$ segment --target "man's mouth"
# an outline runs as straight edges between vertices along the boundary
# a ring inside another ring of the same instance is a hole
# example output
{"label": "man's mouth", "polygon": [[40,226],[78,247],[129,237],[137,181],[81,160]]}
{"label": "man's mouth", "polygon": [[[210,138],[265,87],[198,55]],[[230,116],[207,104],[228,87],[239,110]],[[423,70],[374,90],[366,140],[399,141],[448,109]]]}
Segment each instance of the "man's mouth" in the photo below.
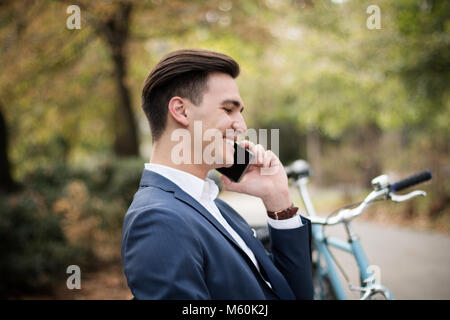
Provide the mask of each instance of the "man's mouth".
{"label": "man's mouth", "polygon": [[234,148],[234,145],[237,140],[237,137],[224,137],[225,142],[230,145]]}
{"label": "man's mouth", "polygon": [[235,140],[233,138],[233,140],[228,138],[224,138],[225,142],[229,144],[234,147]]}
{"label": "man's mouth", "polygon": [[237,142],[238,137],[236,136],[238,135],[234,135],[228,136],[229,135],[224,135],[223,137],[228,143],[235,144],[233,143]]}

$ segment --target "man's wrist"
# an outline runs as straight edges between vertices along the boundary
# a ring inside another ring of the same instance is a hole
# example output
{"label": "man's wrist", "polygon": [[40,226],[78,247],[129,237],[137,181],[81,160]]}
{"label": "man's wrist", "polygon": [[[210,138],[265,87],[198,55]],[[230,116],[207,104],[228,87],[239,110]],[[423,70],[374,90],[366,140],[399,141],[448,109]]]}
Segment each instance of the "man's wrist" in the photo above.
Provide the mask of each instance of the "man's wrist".
{"label": "man's wrist", "polygon": [[291,204],[288,208],[280,210],[274,212],[270,211],[267,211],[268,217],[274,220],[284,220],[289,219],[297,215],[297,212],[299,208],[294,206],[292,202]]}
{"label": "man's wrist", "polygon": [[289,193],[289,191],[284,191],[286,192],[274,192],[274,194],[269,197],[266,197],[262,199],[265,207],[267,211],[274,212],[286,209],[290,207],[292,203]]}

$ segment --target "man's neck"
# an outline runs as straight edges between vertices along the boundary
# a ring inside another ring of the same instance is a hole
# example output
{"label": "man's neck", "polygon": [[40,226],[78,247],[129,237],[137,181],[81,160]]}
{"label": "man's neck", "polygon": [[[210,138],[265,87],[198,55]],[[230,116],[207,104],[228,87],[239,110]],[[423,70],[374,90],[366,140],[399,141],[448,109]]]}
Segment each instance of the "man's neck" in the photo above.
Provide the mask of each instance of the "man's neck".
{"label": "man's neck", "polygon": [[183,164],[185,163],[177,164],[173,164],[171,157],[171,147],[167,147],[170,145],[160,142],[154,142],[152,150],[152,154],[150,159],[150,163],[162,165],[169,167],[186,172],[195,176],[205,181],[208,171],[212,168],[204,164]]}

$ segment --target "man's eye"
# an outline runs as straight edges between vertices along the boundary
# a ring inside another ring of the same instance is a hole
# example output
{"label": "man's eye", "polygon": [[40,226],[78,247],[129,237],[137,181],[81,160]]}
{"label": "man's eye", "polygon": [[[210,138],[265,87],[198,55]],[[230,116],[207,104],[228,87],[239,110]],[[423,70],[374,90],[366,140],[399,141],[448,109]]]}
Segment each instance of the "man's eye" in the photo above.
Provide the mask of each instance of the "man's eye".
{"label": "man's eye", "polygon": [[232,109],[224,108],[224,109],[227,113],[231,113],[232,111]]}

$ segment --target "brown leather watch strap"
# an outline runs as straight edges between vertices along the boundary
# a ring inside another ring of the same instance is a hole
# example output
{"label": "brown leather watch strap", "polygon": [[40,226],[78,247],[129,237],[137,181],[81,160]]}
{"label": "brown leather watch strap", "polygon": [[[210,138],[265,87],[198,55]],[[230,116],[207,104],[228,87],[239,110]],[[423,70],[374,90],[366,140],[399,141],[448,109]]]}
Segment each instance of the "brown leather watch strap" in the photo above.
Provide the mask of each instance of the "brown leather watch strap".
{"label": "brown leather watch strap", "polygon": [[272,219],[277,220],[282,220],[291,218],[295,216],[299,208],[294,206],[292,203],[291,206],[289,208],[280,210],[275,212],[269,211],[267,211],[268,216]]}

